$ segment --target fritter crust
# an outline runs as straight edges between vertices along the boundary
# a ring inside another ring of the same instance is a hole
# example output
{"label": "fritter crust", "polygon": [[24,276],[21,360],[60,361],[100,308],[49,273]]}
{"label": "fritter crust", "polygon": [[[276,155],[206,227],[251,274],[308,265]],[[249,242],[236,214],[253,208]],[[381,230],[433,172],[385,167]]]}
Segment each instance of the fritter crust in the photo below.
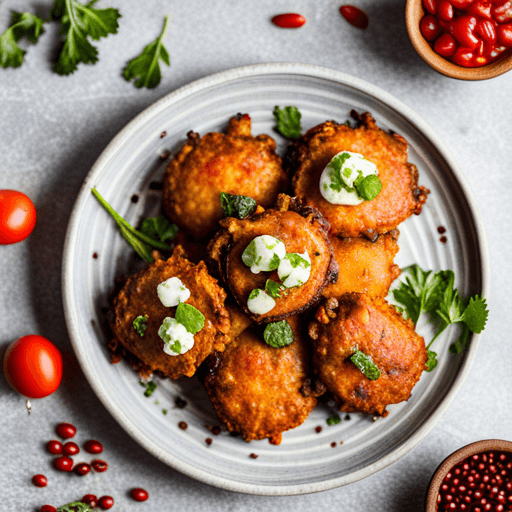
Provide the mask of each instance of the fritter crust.
{"label": "fritter crust", "polygon": [[282,432],[296,427],[303,423],[318,401],[312,396],[304,396],[302,389],[307,380],[308,368],[307,346],[301,335],[301,328],[299,318],[295,316],[287,319],[293,331],[295,339],[291,345],[283,348],[274,348],[266,344],[260,335],[251,329],[247,329],[220,354],[216,354],[208,358],[208,370],[205,379],[205,386],[214,407],[220,419],[229,431],[240,433],[246,441],[268,438],[272,444],[281,444]]}
{"label": "fritter crust", "polygon": [[251,134],[251,117],[247,114],[239,115],[230,119],[226,134],[214,132],[208,133],[201,138],[198,133],[189,132],[187,142],[169,163],[164,179],[163,198],[163,208],[165,213],[181,228],[189,232],[197,240],[202,239],[217,229],[217,224],[223,215],[220,200],[220,192],[249,196],[265,207],[273,205],[279,192],[287,186],[287,177],[282,168],[281,158],[275,153],[276,143],[270,136],[262,134],[254,138]]}
{"label": "fritter crust", "polygon": [[[280,194],[276,209],[264,210],[260,208],[251,216],[243,220],[228,217],[220,222],[222,228],[210,243],[208,248],[211,258],[219,265],[220,272],[240,307],[257,323],[265,323],[278,321],[308,309],[320,300],[322,292],[327,283],[337,280],[338,269],[327,234],[328,226],[322,216],[312,208],[303,208],[300,201]],[[276,299],[276,306],[268,313],[261,315],[252,314],[247,308],[247,301],[251,291],[258,288],[263,289],[268,278],[278,281],[277,272],[262,272],[256,275],[244,264],[241,257],[244,250],[255,237],[265,234],[273,236],[281,240],[289,253],[302,253],[307,250],[311,259],[311,274],[309,280],[299,287],[287,289],[287,293]]]}
{"label": "fritter crust", "polygon": [[363,293],[372,297],[385,297],[393,281],[400,275],[401,271],[398,265],[394,264],[394,258],[399,249],[397,242],[399,231],[395,230],[391,233],[381,235],[373,242],[363,237],[349,238],[330,237],[334,252],[335,258],[339,266],[339,274],[337,282],[326,286],[323,292],[324,297],[340,297],[346,293],[352,292]]}
{"label": "fritter crust", "polygon": [[[375,121],[367,111],[361,115],[351,110],[351,115],[357,122],[356,129],[330,120],[311,129],[297,141],[292,144],[285,159],[285,168],[294,174],[292,182],[294,195],[305,198],[306,204],[317,208],[331,225],[330,234],[345,237],[355,237],[363,235],[373,239],[375,234],[389,232],[414,213],[419,214],[429,191],[423,187],[418,186],[418,174],[416,166],[407,161],[407,141],[401,136],[394,133],[388,133],[377,127]],[[320,193],[319,184],[321,173],[333,157],[341,151],[349,151],[359,153],[377,166],[382,189],[378,196],[370,201],[364,201],[357,206],[335,205],[325,200]]]}
{"label": "fritter crust", "polygon": [[[354,293],[345,295],[339,301],[339,308],[335,299],[330,299],[318,308],[315,321],[309,324],[309,334],[313,341],[313,364],[318,377],[333,395],[342,412],[360,412],[387,416],[386,405],[402,402],[408,399],[414,386],[419,379],[425,367],[427,356],[424,339],[415,332],[412,322],[403,318],[394,307],[379,298],[372,299],[364,295]],[[349,359],[357,348],[370,357],[381,371],[381,376],[376,380],[369,380]]]}
{"label": "fritter crust", "polygon": [[[142,361],[147,370],[143,373],[158,371],[164,376],[174,379],[184,376],[192,376],[203,361],[213,350],[222,351],[230,340],[229,334],[230,326],[229,314],[224,305],[226,293],[209,274],[203,261],[195,266],[184,257],[184,252],[181,246],[177,246],[172,255],[167,261],[159,259],[138,273],[129,277],[114,301],[114,317],[111,327],[118,342],[129,352]],[[194,347],[180,356],[170,356],[163,351],[164,344],[158,335],[158,331],[165,317],[174,317],[176,308],[164,307],[157,294],[157,285],[176,275],[190,291],[191,295],[187,303],[197,308],[205,317],[205,326],[194,335]],[[147,330],[142,338],[133,327],[134,319],[140,315],[148,315]]]}

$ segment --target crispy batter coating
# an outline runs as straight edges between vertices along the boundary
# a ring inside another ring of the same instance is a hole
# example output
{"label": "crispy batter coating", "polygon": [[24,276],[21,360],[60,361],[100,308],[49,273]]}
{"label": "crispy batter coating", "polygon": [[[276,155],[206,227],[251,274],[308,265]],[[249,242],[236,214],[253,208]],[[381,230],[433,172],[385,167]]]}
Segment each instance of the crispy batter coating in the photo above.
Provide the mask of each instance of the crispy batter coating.
{"label": "crispy batter coating", "polygon": [[[118,295],[114,300],[114,319],[112,323],[112,330],[118,342],[129,352],[139,359],[147,369],[158,372],[174,380],[181,376],[192,376],[203,361],[213,350],[222,351],[230,340],[229,336],[230,324],[229,315],[224,305],[226,293],[209,274],[203,261],[196,266],[184,258],[182,246],[177,246],[172,255],[167,261],[159,259],[138,273],[129,277]],[[185,302],[195,307],[205,316],[205,326],[194,335],[194,346],[187,352],[178,356],[170,356],[163,351],[164,344],[158,335],[158,331],[165,317],[174,317],[176,308],[163,306],[157,294],[157,286],[162,282],[176,275],[191,292],[190,298]],[[133,320],[140,315],[148,315],[147,330],[142,338],[133,327]]]}
{"label": "crispy batter coating", "polygon": [[[280,195],[276,209],[264,210],[260,208],[251,216],[243,220],[227,218],[220,222],[223,229],[214,237],[209,246],[210,257],[219,264],[220,272],[240,307],[257,323],[275,322],[308,309],[318,301],[324,288],[328,282],[334,282],[337,277],[337,265],[334,259],[331,244],[326,233],[328,226],[318,212],[311,208],[302,208],[301,204],[288,196]],[[261,235],[272,235],[284,243],[287,253],[303,253],[306,249],[311,259],[311,274],[307,282],[298,287],[290,288],[277,299],[275,307],[266,314],[258,315],[251,313],[247,308],[247,301],[251,291],[258,288],[265,289],[265,282],[270,278],[280,283],[277,272],[261,272],[255,275],[242,261],[242,253],[253,239]]]}
{"label": "crispy batter coating", "polygon": [[[360,115],[352,110],[351,114],[356,120],[358,125],[355,129],[343,124],[328,121],[311,129],[290,147],[284,167],[295,173],[292,182],[294,195],[305,198],[306,204],[318,209],[331,225],[330,234],[346,237],[354,237],[364,235],[372,239],[375,234],[389,232],[414,213],[419,215],[429,190],[417,186],[418,174],[416,167],[407,161],[407,143],[403,137],[394,133],[388,133],[377,127],[374,119],[367,112]],[[341,151],[349,151],[361,154],[376,165],[382,185],[382,190],[375,199],[353,206],[331,204],[322,197],[319,188],[319,181],[323,170],[333,157]]]}
{"label": "crispy batter coating", "polygon": [[[408,399],[414,386],[419,379],[425,367],[427,356],[424,339],[415,332],[412,322],[403,318],[394,307],[379,298],[372,298],[356,293],[344,295],[340,300],[338,309],[336,299],[328,299],[327,303],[320,306],[316,314],[316,320],[309,325],[309,334],[313,341],[313,364],[319,378],[333,395],[341,410],[347,412],[360,412],[387,416],[386,405],[402,402]],[[370,380],[353,364],[350,358],[356,349],[371,357],[373,361],[382,372],[378,379]]]}
{"label": "crispy batter coating", "polygon": [[214,407],[219,417],[229,431],[239,432],[246,441],[268,438],[272,444],[281,444],[282,432],[296,427],[303,423],[317,402],[315,396],[304,396],[302,389],[307,380],[308,366],[307,346],[301,335],[301,325],[298,317],[292,317],[287,320],[292,328],[295,339],[291,345],[283,348],[274,348],[266,344],[261,336],[251,329],[247,329],[220,354],[216,354],[207,359],[209,368],[205,380],[205,386]]}
{"label": "crispy batter coating", "polygon": [[380,297],[384,298],[387,294],[392,283],[400,274],[401,270],[393,261],[399,249],[397,242],[399,232],[395,229],[392,233],[381,235],[373,242],[363,237],[349,238],[330,237],[334,252],[335,258],[339,266],[339,274],[337,282],[326,286],[323,292],[324,297],[340,297],[346,293],[352,292],[363,293],[372,297]]}
{"label": "crispy batter coating", "polygon": [[217,223],[223,216],[220,200],[220,192],[250,196],[265,208],[273,205],[279,192],[286,187],[287,177],[282,168],[280,157],[275,153],[276,143],[270,136],[262,134],[254,138],[251,134],[251,117],[247,114],[230,118],[227,134],[212,132],[200,138],[198,133],[188,132],[188,140],[183,147],[170,162],[164,178],[163,201],[164,212],[181,228],[191,233],[195,239],[202,239],[217,229]]}

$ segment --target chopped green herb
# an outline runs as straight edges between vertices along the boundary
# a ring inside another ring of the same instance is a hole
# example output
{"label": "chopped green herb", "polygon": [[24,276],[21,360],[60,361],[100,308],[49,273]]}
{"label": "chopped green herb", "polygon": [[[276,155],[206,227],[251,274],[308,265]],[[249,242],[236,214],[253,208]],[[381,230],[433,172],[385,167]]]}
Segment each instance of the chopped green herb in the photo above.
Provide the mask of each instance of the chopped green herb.
{"label": "chopped green herb", "polygon": [[244,251],[241,257],[246,266],[251,267],[257,263],[256,261],[257,257],[256,250],[256,243],[254,238],[248,245]]}
{"label": "chopped green herb", "polygon": [[293,332],[290,326],[286,320],[283,320],[279,322],[269,323],[266,327],[264,331],[264,339],[267,344],[275,348],[282,348],[289,345],[294,341],[294,337]]}
{"label": "chopped green herb", "polygon": [[156,399],[154,403],[156,404],[154,405],[159,405],[159,401],[157,400]]}
{"label": "chopped green herb", "polygon": [[171,346],[170,344],[170,350],[177,354],[181,354],[182,348],[182,346],[179,340],[177,338]]}
{"label": "chopped green herb", "polygon": [[328,166],[330,170],[329,176],[331,181],[330,186],[331,189],[337,192],[341,192],[342,188],[348,191],[354,191],[355,189],[347,185],[341,171],[343,165],[345,161],[349,159],[351,155],[347,152],[343,152],[333,157]]}
{"label": "chopped green herb", "polygon": [[150,381],[146,383],[146,389],[144,393],[144,396],[149,397],[152,395],[155,390],[157,386],[155,382],[151,381]]}
{"label": "chopped green herb", "polygon": [[82,502],[73,502],[66,505],[61,506],[57,508],[57,512],[88,512],[93,510],[90,506]]}
{"label": "chopped green herb", "polygon": [[[186,328],[188,332],[194,334],[201,330],[204,327],[205,319],[204,315],[196,308],[189,304],[183,303],[179,303],[176,310],[175,318],[176,322],[180,323]],[[181,346],[179,351],[173,350],[175,349],[171,347],[173,351],[180,353],[181,351]]]}
{"label": "chopped green herb", "polygon": [[248,300],[252,300],[258,297],[260,292],[263,291],[260,289],[255,289],[251,291],[249,295]]}
{"label": "chopped green herb", "polygon": [[271,261],[270,262],[268,270],[271,271],[276,270],[279,266],[281,259],[276,252],[274,254]]}
{"label": "chopped green herb", "polygon": [[44,32],[43,26],[44,20],[30,13],[23,13],[12,11],[11,19],[11,23],[9,27],[0,37],[0,65],[5,68],[9,67],[18,68],[23,62],[24,56],[26,52],[19,47],[17,43],[25,36],[30,43],[36,44],[40,35]]}
{"label": "chopped green herb", "polygon": [[340,415],[336,414],[326,419],[326,423],[330,426],[337,424],[339,424],[341,421]]}
{"label": "chopped green herb", "polygon": [[167,415],[168,411],[167,409],[162,409],[162,413],[163,415]]}
{"label": "chopped green herb", "polygon": [[301,135],[301,112],[295,107],[291,106],[287,106],[282,109],[280,107],[276,106],[273,113],[276,121],[276,125],[275,129],[282,135],[287,138],[292,139],[299,138]]}
{"label": "chopped green herb", "polygon": [[163,215],[156,217],[150,217],[143,220],[141,225],[140,232],[155,240],[159,240],[162,242],[166,242],[174,239],[178,232],[178,228],[175,224],[171,224]]}
{"label": "chopped green herb", "polygon": [[307,261],[304,257],[297,253],[289,253],[284,257],[289,260],[292,267],[292,268],[296,268],[300,266],[304,268],[309,268],[311,263]]}
{"label": "chopped green herb", "polygon": [[133,324],[134,329],[135,329],[140,336],[141,337],[143,337],[147,329],[147,325],[148,315],[139,315],[134,319]]}
{"label": "chopped green herb", "polygon": [[355,185],[356,190],[359,196],[366,201],[374,200],[382,190],[382,183],[377,175],[372,174],[365,177],[360,180],[356,180]]}
{"label": "chopped green herb", "polygon": [[371,356],[369,356],[358,350],[355,350],[350,359],[369,380],[376,380],[381,376],[381,372],[372,360]]}
{"label": "chopped green herb", "polygon": [[163,44],[163,40],[168,26],[168,16],[165,16],[164,25],[162,31],[156,40],[145,47],[140,55],[129,61],[123,72],[123,77],[128,81],[135,79],[134,85],[138,88],[144,87],[149,88],[154,88],[161,82],[161,73],[159,60],[162,60],[168,67],[170,64],[170,58],[168,52]]}
{"label": "chopped green herb", "polygon": [[222,192],[220,194],[220,201],[225,216],[230,217],[234,217],[242,220],[254,212],[257,205],[256,201],[250,197],[241,195],[234,195]]}
{"label": "chopped green herb", "polygon": [[277,298],[281,296],[282,288],[284,287],[275,281],[268,279],[266,282],[265,287],[265,291],[273,298]]}
{"label": "chopped green herb", "polygon": [[431,371],[437,366],[438,362],[437,357],[437,353],[433,351],[428,350],[427,353],[426,371],[429,372]]}
{"label": "chopped green herb", "polygon": [[351,124],[350,120],[347,120],[345,123],[346,126],[351,127]]}

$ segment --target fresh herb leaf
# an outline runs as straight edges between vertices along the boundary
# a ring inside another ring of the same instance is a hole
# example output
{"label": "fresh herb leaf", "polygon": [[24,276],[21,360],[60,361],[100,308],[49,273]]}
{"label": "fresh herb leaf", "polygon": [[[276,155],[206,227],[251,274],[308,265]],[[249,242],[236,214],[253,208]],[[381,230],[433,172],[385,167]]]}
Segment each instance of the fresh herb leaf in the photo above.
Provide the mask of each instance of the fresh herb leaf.
{"label": "fresh herb leaf", "polygon": [[150,217],[143,220],[141,225],[140,232],[156,240],[164,242],[174,239],[178,232],[178,228],[175,224],[171,224],[163,215],[156,217]]}
{"label": "fresh herb leaf", "polygon": [[470,341],[470,334],[471,332],[469,328],[466,324],[462,324],[460,334],[458,339],[452,344],[451,344],[449,348],[450,352],[457,354],[461,353],[464,350],[469,347]]}
{"label": "fresh herb leaf", "polygon": [[281,296],[282,287],[283,286],[278,283],[277,282],[270,279],[269,278],[266,282],[265,286],[265,290],[268,294],[270,296],[275,299]]}
{"label": "fresh herb leaf", "polygon": [[329,176],[330,178],[330,188],[337,192],[341,192],[342,188],[350,192],[356,190],[353,188],[348,186],[341,171],[342,167],[346,160],[350,159],[350,154],[347,152],[342,152],[334,157],[329,163],[328,166],[330,170]]}
{"label": "fresh herb leaf", "polygon": [[134,319],[133,324],[134,329],[136,330],[140,337],[143,337],[147,329],[147,325],[148,315],[139,315]]}
{"label": "fresh herb leaf", "polygon": [[350,359],[369,380],[376,380],[381,376],[381,372],[374,362],[373,362],[371,357],[356,349],[350,358]]}
{"label": "fresh herb leaf", "polygon": [[428,349],[427,354],[426,371],[429,372],[431,371],[437,366],[438,362],[437,357],[437,353],[433,351],[429,350]]}
{"label": "fresh herb leaf", "polygon": [[330,426],[338,424],[341,422],[341,419],[339,415],[337,414],[334,415],[326,419],[326,423]]}
{"label": "fresh herb leaf", "polygon": [[82,502],[73,502],[59,507],[57,508],[57,512],[88,512],[93,510],[90,506]]}
{"label": "fresh herb leaf", "polygon": [[276,270],[279,266],[281,259],[278,255],[277,253],[274,253],[272,258],[269,264],[268,270],[271,271],[272,271]]}
{"label": "fresh herb leaf", "polygon": [[12,11],[11,23],[9,27],[0,37],[0,65],[5,68],[9,67],[18,68],[23,62],[24,56],[26,52],[19,47],[17,43],[24,37],[33,44],[37,43],[39,37],[44,31],[43,27],[44,21],[40,18],[29,13],[23,13]]}
{"label": "fresh herb leaf", "polygon": [[294,337],[293,332],[290,326],[286,320],[281,321],[267,324],[267,325],[264,331],[264,339],[267,344],[275,348],[282,348],[289,345],[294,341]]}
{"label": "fresh herb leaf", "polygon": [[230,217],[234,217],[242,220],[251,214],[256,208],[257,202],[250,197],[241,195],[234,195],[222,192],[220,194],[220,201],[225,216]]}
{"label": "fresh herb leaf", "polygon": [[374,200],[382,190],[382,183],[377,175],[372,174],[365,177],[361,179],[358,178],[354,183],[357,192],[360,197],[366,201]]}
{"label": "fresh herb leaf", "polygon": [[165,16],[164,26],[160,34],[157,39],[145,47],[140,55],[129,61],[123,72],[123,77],[128,81],[135,79],[134,85],[138,88],[144,87],[149,88],[154,88],[161,82],[161,73],[159,60],[162,60],[168,67],[170,64],[170,58],[168,52],[163,44],[163,40],[168,26],[168,16]]}
{"label": "fresh herb leaf", "polygon": [[244,251],[241,257],[246,266],[251,267],[256,264],[257,255],[256,252],[256,243],[254,238],[248,245]]}
{"label": "fresh herb leaf", "polygon": [[296,268],[300,266],[301,266],[306,269],[310,267],[310,262],[309,262],[301,255],[297,253],[289,253],[284,257],[289,260],[292,267],[292,268]]}
{"label": "fresh herb leaf", "polygon": [[[177,307],[175,317],[176,322],[182,324],[186,328],[188,332],[194,334],[201,330],[204,327],[205,319],[204,315],[196,308],[192,305],[180,302]],[[181,351],[177,351],[173,349],[176,352],[180,353]]]}
{"label": "fresh herb leaf", "polygon": [[462,316],[462,320],[472,332],[479,334],[484,330],[488,316],[487,304],[485,299],[477,295],[471,297],[469,303]]}
{"label": "fresh herb leaf", "polygon": [[113,8],[99,9],[93,7],[97,0],[84,4],[74,0],[55,0],[55,4],[50,13],[51,19],[62,22],[60,34],[64,39],[63,45],[59,53],[58,59],[54,66],[54,71],[61,75],[68,75],[76,71],[78,63],[93,64],[98,60],[98,50],[86,39],[90,37],[94,40],[98,40],[102,37],[106,37],[110,34],[116,34],[119,26],[118,21],[121,15],[118,10]]}
{"label": "fresh herb leaf", "polygon": [[177,339],[175,339],[173,344],[171,345],[170,346],[170,350],[177,354],[181,354],[182,348],[182,346],[179,340]]}
{"label": "fresh herb leaf", "polygon": [[295,107],[291,106],[287,106],[282,109],[280,107],[276,106],[273,113],[277,124],[275,128],[280,134],[287,138],[292,139],[299,138],[301,135],[301,112]]}
{"label": "fresh herb leaf", "polygon": [[146,397],[150,397],[156,389],[157,386],[155,382],[151,381],[150,381],[146,383],[146,389],[144,393],[145,398]]}
{"label": "fresh herb leaf", "polygon": [[163,415],[167,415],[168,411],[167,409],[162,409],[162,413]]}

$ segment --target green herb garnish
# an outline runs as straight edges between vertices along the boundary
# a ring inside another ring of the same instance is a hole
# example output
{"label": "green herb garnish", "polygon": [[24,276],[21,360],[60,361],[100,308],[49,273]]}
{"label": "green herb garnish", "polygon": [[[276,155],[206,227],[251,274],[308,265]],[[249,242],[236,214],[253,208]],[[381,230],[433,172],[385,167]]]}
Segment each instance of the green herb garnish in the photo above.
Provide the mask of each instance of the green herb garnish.
{"label": "green herb garnish", "polygon": [[341,419],[339,415],[337,414],[326,419],[326,423],[330,426],[337,424],[341,423]]}
{"label": "green herb garnish", "polygon": [[289,253],[284,257],[289,260],[292,267],[292,268],[296,268],[300,266],[304,268],[309,268],[311,264],[301,255],[297,253]]}
{"label": "green herb garnish", "polygon": [[437,353],[433,351],[429,350],[427,350],[427,354],[426,371],[429,372],[431,371],[437,366],[438,362],[437,357]]}
{"label": "green herb garnish", "polygon": [[89,37],[94,40],[98,40],[102,37],[106,37],[110,34],[116,34],[119,26],[117,21],[121,16],[118,10],[113,8],[97,9],[93,7],[97,0],[93,0],[86,4],[82,4],[76,0],[56,0],[50,14],[52,20],[60,21],[61,25],[60,35],[64,37],[64,42],[59,54],[58,59],[54,66],[54,71],[61,75],[68,75],[74,72],[79,62],[94,64],[98,59],[98,50],[86,39]]}
{"label": "green herb garnish", "polygon": [[256,208],[257,204],[255,200],[250,197],[241,195],[234,195],[223,192],[220,193],[220,201],[225,217],[233,217],[242,220],[251,214]]}
{"label": "green herb garnish", "polygon": [[360,180],[356,180],[355,185],[356,190],[359,196],[366,201],[374,200],[382,189],[382,183],[377,175],[368,175]]}
{"label": "green herb garnish", "polygon": [[281,259],[278,255],[277,253],[274,253],[272,258],[269,264],[269,266],[268,270],[271,271],[276,270],[279,266]]}
{"label": "green herb garnish", "polygon": [[342,188],[348,191],[354,191],[355,189],[347,185],[341,171],[343,165],[345,161],[349,159],[351,155],[347,152],[342,152],[334,157],[329,163],[328,166],[330,169],[329,178],[330,176],[330,188],[337,192],[341,192]]}
{"label": "green herb garnish", "polygon": [[57,512],[88,512],[93,510],[90,506],[82,502],[73,502],[59,507],[57,508]]}
{"label": "green herb garnish", "polygon": [[282,348],[289,345],[294,341],[294,337],[293,332],[290,326],[286,320],[283,320],[279,322],[269,323],[266,327],[264,331],[264,339],[267,344],[275,348]]}
{"label": "green herb garnish", "polygon": [[369,356],[358,350],[355,350],[350,359],[369,380],[376,380],[381,376],[381,372],[372,360],[371,356]]}
{"label": "green herb garnish", "polygon": [[178,228],[175,224],[171,224],[162,214],[161,216],[145,218],[142,222],[140,232],[155,240],[159,240],[163,242],[169,241],[175,238],[178,232]]}
{"label": "green herb garnish", "polygon": [[268,279],[266,282],[265,286],[265,290],[269,296],[275,299],[281,296],[282,288],[284,287],[275,281]]}
{"label": "green herb garnish", "polygon": [[[189,304],[183,303],[179,303],[176,310],[175,318],[176,322],[180,323],[186,328],[188,332],[194,334],[201,330],[204,327],[205,319],[204,315],[196,308]],[[180,346],[180,351],[176,351],[171,347],[174,351],[179,353],[182,351]]]}
{"label": "green herb garnish", "polygon": [[162,409],[162,413],[163,415],[167,415],[168,411],[167,409]]}
{"label": "green herb garnish", "polygon": [[273,113],[277,124],[275,128],[280,134],[287,138],[292,139],[299,138],[301,135],[301,112],[295,107],[291,106],[287,106],[282,109],[280,107],[276,106]]}
{"label": "green herb garnish", "polygon": [[144,392],[144,396],[146,397],[150,397],[153,393],[155,390],[157,386],[155,382],[151,381],[150,381],[146,383],[146,389]]}
{"label": "green herb garnish", "polygon": [[139,315],[134,319],[133,324],[134,329],[136,330],[140,337],[143,337],[147,329],[147,325],[148,315]]}
{"label": "green herb garnish", "polygon": [[12,11],[11,19],[11,23],[9,27],[0,37],[0,65],[5,68],[9,67],[18,68],[23,62],[24,56],[26,52],[19,47],[17,43],[25,36],[30,43],[36,44],[40,35],[44,32],[43,26],[44,20],[30,13],[23,13]]}
{"label": "green herb garnish", "polygon": [[144,87],[149,88],[154,88],[161,82],[161,73],[159,60],[162,60],[168,67],[170,64],[170,58],[168,52],[163,44],[163,39],[167,30],[168,20],[168,16],[165,16],[164,26],[160,34],[157,39],[145,47],[140,55],[129,61],[123,72],[123,77],[128,81],[135,79],[134,85],[138,88]]}

